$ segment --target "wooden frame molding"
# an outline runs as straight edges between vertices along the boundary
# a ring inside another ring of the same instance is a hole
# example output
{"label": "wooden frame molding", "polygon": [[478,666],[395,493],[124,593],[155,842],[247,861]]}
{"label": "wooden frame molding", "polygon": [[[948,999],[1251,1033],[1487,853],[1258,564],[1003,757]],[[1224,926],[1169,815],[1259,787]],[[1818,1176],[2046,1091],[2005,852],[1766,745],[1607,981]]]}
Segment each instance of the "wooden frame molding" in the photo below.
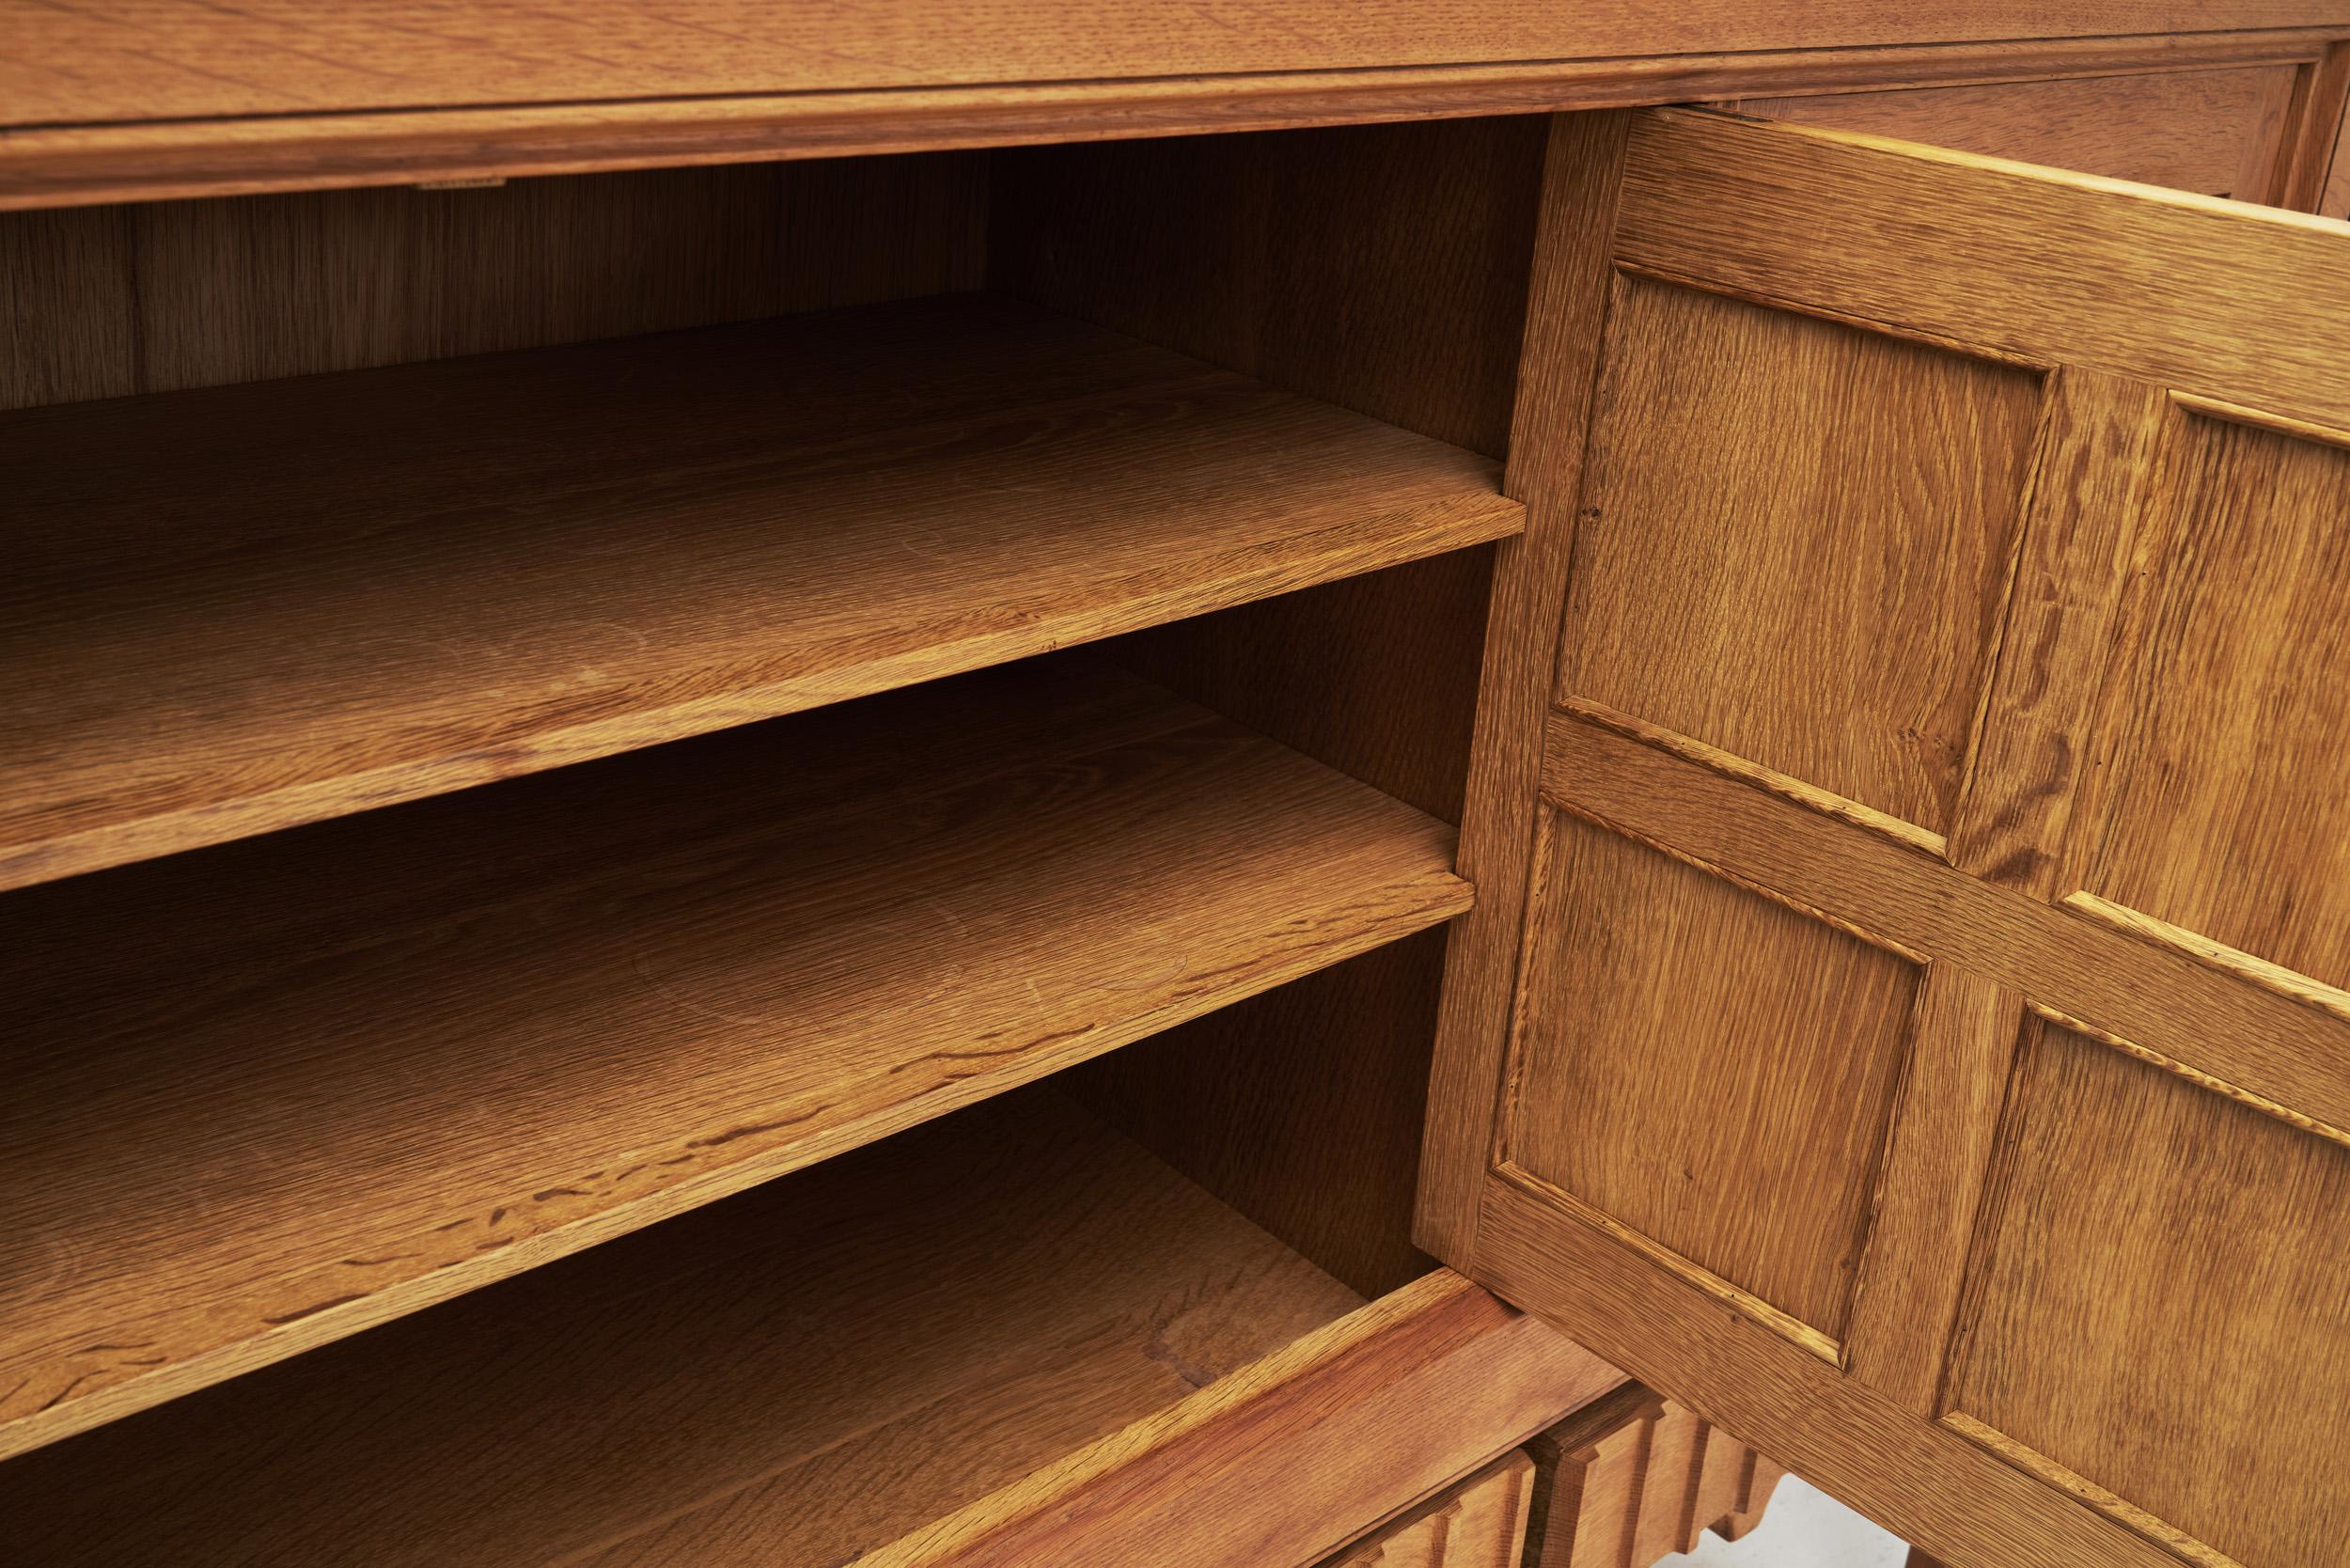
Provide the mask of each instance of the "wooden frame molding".
{"label": "wooden frame molding", "polygon": [[[1617,259],[1722,294],[1869,321],[1897,321],[1978,354],[2007,355],[2025,363],[2086,367],[2327,427],[2350,424],[2338,372],[2349,290],[2336,266],[2342,224],[2311,216],[2276,212],[2247,237],[2261,253],[2257,270],[2219,259],[2213,245],[2239,233],[2240,204],[1827,131],[1794,137],[1767,124],[1723,121],[1711,136],[1676,135],[1684,111],[1663,111],[1635,127],[1635,159],[1620,205]],[[1888,247],[1807,224],[1803,214],[1888,199],[1860,190],[1855,147],[1892,153],[1860,178],[1891,180],[1911,196],[1915,227]],[[1907,257],[1999,254],[2013,288],[1998,307],[1950,287],[1947,273],[1904,265]],[[2013,247],[2016,226],[2050,222],[2058,210],[2094,216],[2094,255]]]}
{"label": "wooden frame molding", "polygon": [[2318,60],[2302,68],[2296,82],[2295,112],[2289,130],[2292,139],[2284,153],[2284,178],[2278,203],[2295,210],[2318,212],[2339,217],[2344,214],[2327,202],[2329,178],[2342,175],[2337,141],[2349,122],[2344,114],[2350,107],[2350,42],[2338,41],[2329,45]]}
{"label": "wooden frame molding", "polygon": [[2332,1049],[2340,1026],[2330,1015],[2280,992],[2245,986],[2194,955],[2007,887],[1994,886],[1936,859],[1565,714],[1550,722],[1544,798],[1640,843],[1674,846],[1668,853],[1885,944],[1960,964],[2072,1016],[2092,1016],[2210,1080],[2273,1103],[2300,1105],[2327,1126],[2350,1125],[2350,1068]]}
{"label": "wooden frame molding", "polygon": [[[841,82],[818,90],[645,95],[553,102],[148,118],[63,114],[0,131],[0,210],[384,184],[482,180],[593,171],[1630,106],[1666,102],[2229,66],[2327,62],[2311,87],[2320,100],[2350,74],[2339,44],[2350,36],[2350,5],[2312,3],[2235,7],[2237,17],[2148,5],[2145,31],[2125,35],[1918,43],[1837,41],[1728,52],[1661,54],[1655,35],[1617,37],[1611,55],[1597,35],[1550,42],[1556,55],[1497,62],[1404,64],[1361,59],[1307,69],[1153,74],[952,86]],[[1720,39],[1724,20],[1709,7],[1691,39]],[[2236,22],[2242,30],[2161,33],[2152,27]],[[31,35],[13,51],[18,71],[42,44]]]}
{"label": "wooden frame molding", "polygon": [[2349,21],[2337,0],[2099,0],[2049,6],[2030,0],[1976,0],[1927,9],[1895,0],[1841,0],[1834,7],[1705,3],[1663,10],[1641,0],[1590,0],[1568,8],[1531,0],[1429,5],[1423,0],[1211,0],[1188,7],[1100,7],[1078,0],[825,0],[782,8],[753,0],[694,0],[650,8],[630,0],[581,0],[565,8],[454,8],[430,0],[388,0],[348,9],[304,0],[255,0],[231,8],[196,0],[118,0],[103,8],[9,0],[0,3],[0,96],[12,121],[142,120],[723,95],[1326,71],[1631,57],[1715,51],[1742,53],[2321,27]]}
{"label": "wooden frame molding", "polygon": [[1457,866],[1480,894],[1449,944],[1423,1138],[1415,1241],[1433,1255],[1471,1257],[1512,997],[1536,827],[1542,733],[1573,546],[1583,452],[1609,295],[1608,253],[1631,116],[1560,118],[1551,128],[1524,354],[1505,494],[1528,505],[1526,531],[1498,547]]}
{"label": "wooden frame molding", "polygon": [[[1574,1242],[1597,1262],[1572,1262],[1561,1254],[1560,1210],[1519,1187],[1495,1181],[1485,1191],[1477,1274],[1493,1288],[1565,1325],[1641,1324],[1650,1327],[1600,1347],[1650,1386],[1702,1392],[1702,1399],[1684,1399],[1703,1419],[1746,1441],[1769,1433],[1774,1458],[1872,1517],[1900,1517],[1932,1550],[2024,1568],[2076,1568],[2088,1562],[2128,1568],[2177,1568],[2178,1558],[2148,1540],[2115,1533],[2100,1515],[1949,1427],[1906,1417],[1892,1398],[1760,1324],[1694,1296],[1680,1278],[1606,1231],[1575,1226]],[[1949,1476],[1947,1495],[1931,1500],[1933,1516],[1919,1517],[1905,1480],[1923,1473]],[[1805,1421],[1787,1426],[1782,1413],[1799,1406]]]}

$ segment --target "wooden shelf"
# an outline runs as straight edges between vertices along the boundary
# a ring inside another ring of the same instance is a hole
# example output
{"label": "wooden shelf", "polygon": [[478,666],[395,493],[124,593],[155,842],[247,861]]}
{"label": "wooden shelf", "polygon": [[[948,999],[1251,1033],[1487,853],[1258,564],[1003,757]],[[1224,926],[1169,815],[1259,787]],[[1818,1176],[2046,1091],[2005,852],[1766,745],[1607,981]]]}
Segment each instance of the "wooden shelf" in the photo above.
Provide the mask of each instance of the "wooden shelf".
{"label": "wooden shelf", "polygon": [[1361,1299],[1124,1138],[1042,1085],[352,1341],[0,1466],[0,1504],[12,1553],[51,1567],[132,1563],[485,1567],[556,1562],[704,1568],[844,1562],[875,1550],[1353,1310]]}
{"label": "wooden shelf", "polygon": [[10,499],[0,552],[1,887],[28,885],[796,711],[1285,591],[1511,534],[1523,525],[1490,461],[1068,319],[976,294],[603,343],[20,412],[0,419],[0,492]]}
{"label": "wooden shelf", "polygon": [[0,917],[0,1267],[11,1302],[0,1327],[0,1454],[31,1447],[376,1324],[868,1141],[1448,918],[1467,907],[1448,826],[1155,687],[1063,654],[517,782],[13,893]]}

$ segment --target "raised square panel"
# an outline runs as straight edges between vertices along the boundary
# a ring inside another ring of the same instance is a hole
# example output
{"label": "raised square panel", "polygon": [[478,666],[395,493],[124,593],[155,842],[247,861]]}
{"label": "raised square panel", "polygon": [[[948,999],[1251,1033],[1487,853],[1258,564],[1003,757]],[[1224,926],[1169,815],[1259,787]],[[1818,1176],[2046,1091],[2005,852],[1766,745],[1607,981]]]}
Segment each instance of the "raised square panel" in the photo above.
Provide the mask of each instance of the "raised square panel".
{"label": "raised square panel", "polygon": [[1978,1244],[1946,1401],[1954,1421],[2042,1473],[2071,1472],[2111,1512],[2209,1564],[2214,1550],[2248,1568],[2339,1568],[2350,1533],[2342,1507],[2350,1491],[2350,1149],[2068,1029],[2029,1016],[2010,1099],[2003,1154]]}
{"label": "raised square panel", "polygon": [[2154,564],[2133,661],[2112,684],[2104,724],[2112,790],[2081,884],[2089,892],[2336,987],[2350,987],[2350,449],[2217,417],[2186,416],[2171,433],[2158,525],[2166,541]]}
{"label": "raised square panel", "polygon": [[2036,373],[1828,321],[1627,275],[1614,303],[1574,569],[1559,695],[1595,700],[1933,831],[1948,828],[2001,615],[2042,384]]}
{"label": "raised square panel", "polygon": [[1841,1337],[1897,1082],[1904,1060],[1919,968],[1907,961],[1676,859],[1562,813],[1553,817],[1544,835],[1516,1028],[1515,1101],[1508,1126],[1509,1157],[1519,1168],[1831,1341]]}

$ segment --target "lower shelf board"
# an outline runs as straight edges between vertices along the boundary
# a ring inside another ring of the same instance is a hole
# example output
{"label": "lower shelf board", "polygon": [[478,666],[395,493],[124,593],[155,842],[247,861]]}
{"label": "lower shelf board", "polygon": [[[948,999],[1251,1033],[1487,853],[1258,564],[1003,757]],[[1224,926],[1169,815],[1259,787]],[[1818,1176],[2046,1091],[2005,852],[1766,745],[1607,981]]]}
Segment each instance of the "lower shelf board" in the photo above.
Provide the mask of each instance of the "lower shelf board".
{"label": "lower shelf board", "polygon": [[744,1568],[857,1561],[866,1568],[1086,1568],[1123,1561],[1167,1568],[1296,1568],[1620,1384],[1622,1373],[1445,1270],[1370,1305],[1047,1085],[1030,1088],[381,1329],[0,1465],[0,1508],[12,1555],[49,1568],[167,1562],[186,1567]]}
{"label": "lower shelf board", "polygon": [[0,1455],[38,1446],[483,1285],[862,1144],[1445,919],[1467,905],[1447,826],[1159,689],[1082,662],[1047,660],[939,683],[601,763],[13,894],[0,907],[0,1275],[13,1287],[0,1335]]}
{"label": "lower shelf board", "polygon": [[1360,1306],[1345,1288],[1043,1085],[365,1336],[0,1466],[0,1507],[14,1556],[46,1564],[825,1564],[860,1557]]}

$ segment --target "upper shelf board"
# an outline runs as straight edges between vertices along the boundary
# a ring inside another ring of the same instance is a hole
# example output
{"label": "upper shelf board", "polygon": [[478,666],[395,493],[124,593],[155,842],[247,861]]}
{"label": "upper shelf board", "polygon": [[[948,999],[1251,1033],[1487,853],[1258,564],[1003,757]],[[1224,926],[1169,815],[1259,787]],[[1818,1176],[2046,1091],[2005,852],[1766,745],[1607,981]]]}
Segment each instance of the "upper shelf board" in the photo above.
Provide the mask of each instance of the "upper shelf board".
{"label": "upper shelf board", "polygon": [[1523,527],[1491,461],[1097,328],[988,296],[967,295],[678,334],[20,412],[0,421],[0,888],[24,886],[609,754],[1001,662],[1502,537]]}

